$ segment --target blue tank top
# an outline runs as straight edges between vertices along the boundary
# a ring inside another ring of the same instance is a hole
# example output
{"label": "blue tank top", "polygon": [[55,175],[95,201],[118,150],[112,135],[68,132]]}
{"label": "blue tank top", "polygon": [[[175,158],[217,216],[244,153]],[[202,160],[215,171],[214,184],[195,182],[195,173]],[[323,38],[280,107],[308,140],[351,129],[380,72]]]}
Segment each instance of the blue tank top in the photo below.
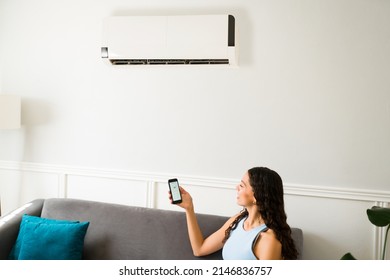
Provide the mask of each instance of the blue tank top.
{"label": "blue tank top", "polygon": [[264,224],[247,231],[244,228],[244,223],[245,219],[241,219],[234,230],[230,232],[230,237],[229,237],[223,247],[222,254],[224,260],[256,260],[257,258],[253,252],[253,248],[254,244],[257,239],[258,235],[268,229],[266,225]]}

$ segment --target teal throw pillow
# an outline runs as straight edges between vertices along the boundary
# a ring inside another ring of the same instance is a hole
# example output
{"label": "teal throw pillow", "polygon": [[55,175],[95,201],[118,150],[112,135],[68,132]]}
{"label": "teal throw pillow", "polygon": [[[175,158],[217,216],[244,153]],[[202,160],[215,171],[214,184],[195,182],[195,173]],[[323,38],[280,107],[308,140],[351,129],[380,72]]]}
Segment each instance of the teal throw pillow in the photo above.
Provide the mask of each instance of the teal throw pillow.
{"label": "teal throw pillow", "polygon": [[8,258],[11,260],[17,260],[19,257],[20,250],[21,246],[24,236],[24,232],[25,224],[28,222],[38,223],[55,224],[57,224],[78,223],[78,221],[59,220],[43,218],[35,216],[25,214],[22,216],[22,220],[20,224],[19,233],[16,241],[10,253]]}
{"label": "teal throw pillow", "polygon": [[84,238],[90,222],[71,223],[63,224],[52,224],[40,223],[26,222],[24,230],[24,237],[22,242],[19,256],[19,260],[78,260],[82,259],[83,248],[84,246]]}

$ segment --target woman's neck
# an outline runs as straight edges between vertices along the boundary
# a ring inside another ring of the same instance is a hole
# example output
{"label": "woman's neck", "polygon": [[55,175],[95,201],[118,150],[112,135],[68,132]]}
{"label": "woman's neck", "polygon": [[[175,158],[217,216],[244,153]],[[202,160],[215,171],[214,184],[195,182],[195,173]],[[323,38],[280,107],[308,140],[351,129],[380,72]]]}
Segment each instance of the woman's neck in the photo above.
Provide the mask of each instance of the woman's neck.
{"label": "woman's neck", "polygon": [[265,223],[264,222],[258,210],[257,206],[253,206],[253,207],[247,207],[248,215],[245,221],[244,222],[244,228],[247,230],[249,230],[253,228],[261,225]]}

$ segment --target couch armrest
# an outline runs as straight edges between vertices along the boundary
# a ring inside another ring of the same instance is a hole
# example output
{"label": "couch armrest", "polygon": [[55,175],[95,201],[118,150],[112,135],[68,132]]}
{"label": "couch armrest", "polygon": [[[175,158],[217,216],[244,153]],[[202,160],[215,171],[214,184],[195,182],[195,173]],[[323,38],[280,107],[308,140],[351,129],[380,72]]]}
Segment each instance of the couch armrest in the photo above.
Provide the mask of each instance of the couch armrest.
{"label": "couch armrest", "polygon": [[44,199],[37,199],[20,207],[17,209],[0,218],[0,259],[4,260],[7,259],[10,252],[16,240],[19,230],[20,223],[23,215],[24,214],[39,216],[41,215]]}
{"label": "couch armrest", "polygon": [[291,228],[292,232],[292,237],[294,241],[296,248],[298,252],[298,260],[302,260],[303,258],[302,253],[303,255],[303,233],[302,229],[298,228]]}

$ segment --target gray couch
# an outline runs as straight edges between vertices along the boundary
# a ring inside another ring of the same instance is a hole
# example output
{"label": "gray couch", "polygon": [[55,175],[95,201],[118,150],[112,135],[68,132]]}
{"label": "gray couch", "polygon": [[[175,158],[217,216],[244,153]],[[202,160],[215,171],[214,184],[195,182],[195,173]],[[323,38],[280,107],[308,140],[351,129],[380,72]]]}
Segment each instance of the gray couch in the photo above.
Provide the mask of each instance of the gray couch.
{"label": "gray couch", "polygon": [[[185,213],[177,211],[162,210],[74,199],[56,198],[35,200],[4,216],[0,220],[0,259],[7,259],[11,249],[17,237],[21,220],[23,214],[27,214],[46,218],[85,221],[90,222],[84,242],[83,259],[94,260],[150,260],[165,259],[170,260],[181,259],[185,260],[200,259],[222,259],[220,251],[205,257],[197,257],[193,256],[187,233]],[[205,236],[210,234],[223,225],[227,217],[213,215],[197,214],[199,224]],[[293,227],[293,238],[302,257],[303,238],[302,231]]]}

